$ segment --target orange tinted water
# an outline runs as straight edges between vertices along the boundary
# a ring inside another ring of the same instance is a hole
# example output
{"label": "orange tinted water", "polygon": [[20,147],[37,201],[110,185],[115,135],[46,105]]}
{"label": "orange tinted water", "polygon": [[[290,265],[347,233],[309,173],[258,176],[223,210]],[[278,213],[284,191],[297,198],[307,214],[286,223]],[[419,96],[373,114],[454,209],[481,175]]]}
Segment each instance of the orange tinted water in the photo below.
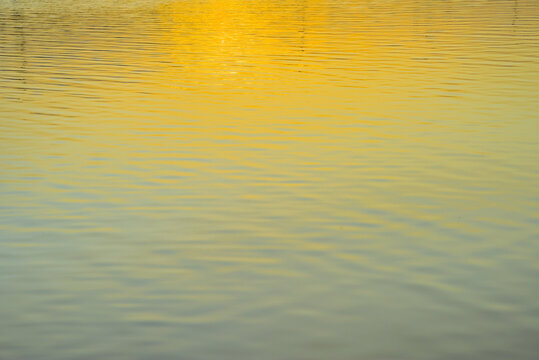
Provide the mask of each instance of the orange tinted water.
{"label": "orange tinted water", "polygon": [[536,359],[539,332],[537,142],[539,2],[535,1],[416,1],[256,0],[160,1],[0,0],[0,359],[426,359]]}

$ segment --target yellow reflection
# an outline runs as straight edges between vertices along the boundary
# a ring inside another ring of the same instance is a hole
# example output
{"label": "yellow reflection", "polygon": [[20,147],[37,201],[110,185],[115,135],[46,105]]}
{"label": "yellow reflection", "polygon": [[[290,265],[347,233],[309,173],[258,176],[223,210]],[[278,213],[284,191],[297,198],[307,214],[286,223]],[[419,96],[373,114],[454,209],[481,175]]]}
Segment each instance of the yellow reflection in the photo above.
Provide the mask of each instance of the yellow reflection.
{"label": "yellow reflection", "polygon": [[[82,301],[77,324],[95,324],[94,306],[104,300],[102,318],[117,314],[130,330],[138,323],[211,322],[249,317],[255,312],[245,310],[264,302],[277,313],[294,304],[292,312],[300,313],[311,300],[323,302],[329,316],[356,308],[362,291],[371,285],[373,305],[401,297],[410,301],[410,309],[432,308],[428,301],[444,299],[444,294],[427,293],[415,302],[405,284],[414,282],[439,290],[444,282],[466,286],[471,293],[490,276],[497,285],[496,272],[476,270],[483,268],[511,269],[514,260],[533,267],[534,212],[537,172],[537,98],[536,47],[532,42],[539,30],[531,25],[539,10],[534,2],[517,18],[513,3],[502,1],[448,1],[218,0],[196,1],[125,0],[121,6],[108,0],[78,1],[84,12],[71,1],[13,1],[14,11],[3,11],[7,1],[0,1],[2,49],[0,68],[0,148],[0,245],[5,245],[6,294],[34,309]],[[33,326],[19,326],[19,316],[34,318],[38,312],[2,306],[9,330],[28,332]],[[35,292],[32,286],[58,281],[56,291]],[[16,348],[25,349],[28,338],[41,339],[43,334],[24,334]],[[376,285],[381,277],[394,292],[389,295]],[[504,299],[506,294],[486,294],[484,299]],[[526,272],[516,268],[512,276],[522,279]],[[53,312],[50,324],[62,324]],[[462,274],[477,278],[464,284]],[[37,279],[25,289],[25,279]],[[347,346],[327,346],[330,352]]]}

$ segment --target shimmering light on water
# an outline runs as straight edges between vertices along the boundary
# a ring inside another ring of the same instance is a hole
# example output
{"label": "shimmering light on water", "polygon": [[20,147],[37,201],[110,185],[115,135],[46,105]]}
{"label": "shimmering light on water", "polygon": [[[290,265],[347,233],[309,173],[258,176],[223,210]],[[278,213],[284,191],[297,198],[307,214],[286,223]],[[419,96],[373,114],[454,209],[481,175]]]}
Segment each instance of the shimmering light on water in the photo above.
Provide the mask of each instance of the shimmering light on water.
{"label": "shimmering light on water", "polygon": [[538,200],[539,6],[538,1],[326,0],[122,0],[0,0],[0,359],[295,359],[426,359],[537,359],[539,332]]}

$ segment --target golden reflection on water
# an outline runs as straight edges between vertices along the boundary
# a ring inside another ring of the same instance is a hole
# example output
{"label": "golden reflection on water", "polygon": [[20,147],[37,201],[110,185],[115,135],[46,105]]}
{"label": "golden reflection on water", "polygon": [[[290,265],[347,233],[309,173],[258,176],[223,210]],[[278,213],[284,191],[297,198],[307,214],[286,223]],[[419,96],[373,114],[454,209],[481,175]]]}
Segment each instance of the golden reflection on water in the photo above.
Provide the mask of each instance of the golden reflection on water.
{"label": "golden reflection on water", "polygon": [[539,327],[537,300],[537,115],[539,8],[536,1],[269,1],[265,0],[151,1],[0,1],[0,257],[0,288],[0,357],[32,359],[125,358],[252,359],[450,359],[532,359]]}

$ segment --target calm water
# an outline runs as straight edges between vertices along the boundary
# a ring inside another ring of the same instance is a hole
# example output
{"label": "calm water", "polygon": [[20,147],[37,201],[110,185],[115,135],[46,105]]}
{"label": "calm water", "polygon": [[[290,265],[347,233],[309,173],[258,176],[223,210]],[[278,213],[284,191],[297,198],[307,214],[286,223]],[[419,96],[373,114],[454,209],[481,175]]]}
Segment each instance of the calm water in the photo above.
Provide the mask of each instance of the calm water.
{"label": "calm water", "polygon": [[236,360],[450,360],[537,359],[539,331],[539,1],[332,0],[0,0],[0,360],[137,359]]}

